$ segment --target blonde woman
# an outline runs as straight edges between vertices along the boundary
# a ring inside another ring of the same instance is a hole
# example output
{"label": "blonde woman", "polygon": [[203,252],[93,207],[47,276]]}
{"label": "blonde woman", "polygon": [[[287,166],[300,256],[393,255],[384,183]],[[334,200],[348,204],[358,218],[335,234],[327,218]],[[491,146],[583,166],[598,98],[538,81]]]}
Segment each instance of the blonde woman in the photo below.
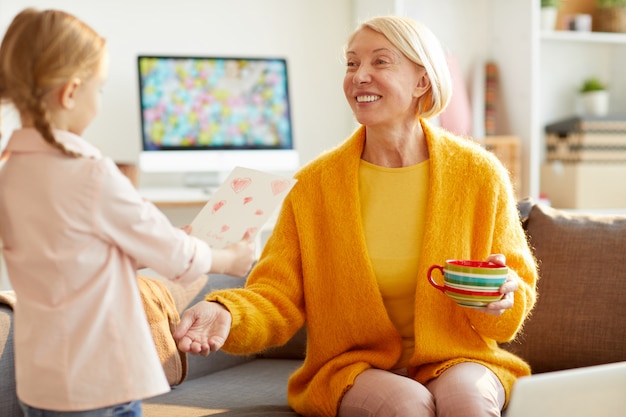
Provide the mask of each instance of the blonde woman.
{"label": "blonde woman", "polygon": [[17,394],[26,416],[141,416],[141,399],[166,392],[169,388],[144,313],[135,273],[137,265],[148,266],[166,277],[186,283],[209,271],[244,276],[254,260],[254,246],[246,239],[223,250],[213,251],[205,244],[173,226],[155,206],[143,200],[114,164],[80,136],[99,111],[99,96],[107,75],[106,41],[83,22],[63,11],[26,9],[13,18],[0,47],[0,99],[11,102],[19,111],[22,127],[13,133],[5,150],[6,162],[0,170],[0,231],[8,275],[17,297],[15,312],[15,345]]}
{"label": "blonde woman", "polygon": [[[345,96],[361,126],[342,144],[313,161],[297,174],[298,184],[287,198],[273,233],[243,289],[215,291],[185,313],[175,334],[181,349],[205,355],[221,348],[236,353],[253,352],[284,343],[305,323],[308,337],[305,363],[289,380],[288,399],[294,410],[304,416],[345,417],[361,416],[438,417],[499,416],[516,378],[531,371],[523,360],[499,348],[497,344],[514,338],[535,302],[536,265],[519,221],[513,190],[507,172],[494,156],[473,143],[428,123],[447,106],[451,93],[451,82],[443,50],[430,30],[416,22],[402,17],[376,17],[360,25],[349,39],[345,53],[347,67],[343,85]],[[509,266],[510,274],[500,289],[503,298],[481,309],[461,307],[427,283],[427,269],[448,259],[488,260]]]}

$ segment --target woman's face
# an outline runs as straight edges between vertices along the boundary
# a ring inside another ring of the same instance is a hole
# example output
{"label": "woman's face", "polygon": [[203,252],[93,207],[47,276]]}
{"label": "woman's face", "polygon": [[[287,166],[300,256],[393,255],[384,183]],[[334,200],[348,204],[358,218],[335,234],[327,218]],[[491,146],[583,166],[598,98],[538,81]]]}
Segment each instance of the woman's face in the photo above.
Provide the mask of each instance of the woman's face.
{"label": "woman's face", "polygon": [[347,68],[343,85],[345,95],[358,122],[369,127],[387,127],[391,128],[399,124],[415,122],[417,109],[417,100],[427,89],[428,83],[424,68],[412,62],[390,43],[385,36],[368,28],[358,31],[347,48],[346,57]]}

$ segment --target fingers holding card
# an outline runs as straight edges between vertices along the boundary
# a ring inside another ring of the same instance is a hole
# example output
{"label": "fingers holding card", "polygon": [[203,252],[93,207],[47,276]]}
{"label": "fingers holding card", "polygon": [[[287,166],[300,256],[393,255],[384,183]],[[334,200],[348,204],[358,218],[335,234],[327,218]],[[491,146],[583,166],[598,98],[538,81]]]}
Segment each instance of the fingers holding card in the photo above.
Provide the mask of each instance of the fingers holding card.
{"label": "fingers holding card", "polygon": [[236,167],[198,214],[191,224],[193,235],[207,242],[211,247],[220,248],[239,241],[245,236],[252,240],[268,219],[282,203],[296,182],[295,179],[242,167]]}

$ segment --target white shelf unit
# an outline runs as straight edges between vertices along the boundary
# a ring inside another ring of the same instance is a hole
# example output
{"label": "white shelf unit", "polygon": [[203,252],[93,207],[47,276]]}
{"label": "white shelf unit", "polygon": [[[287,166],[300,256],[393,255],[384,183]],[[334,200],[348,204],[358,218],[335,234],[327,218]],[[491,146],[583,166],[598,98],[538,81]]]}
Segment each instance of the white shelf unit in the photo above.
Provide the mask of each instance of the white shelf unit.
{"label": "white shelf unit", "polygon": [[626,114],[626,83],[624,75],[626,71],[626,34],[616,33],[586,33],[559,31],[541,33],[540,54],[541,82],[538,96],[541,113],[541,119],[542,127],[547,123],[579,113],[578,100],[578,90],[584,79],[592,76],[597,77],[609,84],[610,98],[610,112],[617,114]]}
{"label": "white shelf unit", "polygon": [[626,44],[626,33],[592,32],[582,32],[558,30],[546,31],[545,30],[541,31],[541,40],[543,41],[572,42],[608,44]]}
{"label": "white shelf unit", "polygon": [[538,198],[541,191],[541,175],[545,157],[545,125],[576,114],[580,112],[578,89],[585,78],[596,76],[609,84],[611,113],[626,115],[626,33],[614,33],[562,31],[541,31],[540,26],[540,7],[538,1],[514,0],[503,2],[491,0],[491,20],[493,35],[492,53],[501,67],[501,73],[510,75],[502,83],[502,89],[507,92],[505,106],[510,116],[512,133],[520,137],[522,141],[522,193]]}
{"label": "white shelf unit", "polygon": [[[626,33],[616,33],[554,31],[541,32],[540,53],[541,82],[538,96],[539,100],[541,130],[539,135],[542,146],[542,161],[545,161],[545,125],[581,113],[581,105],[577,90],[584,79],[590,77],[598,77],[609,85],[610,99],[610,114],[624,116],[626,112]],[[603,184],[615,183],[616,178],[623,178],[626,167],[626,162],[606,162],[601,164],[584,163],[563,165],[567,169],[558,169],[561,164],[545,164],[541,172],[540,191],[546,193],[556,207],[583,209],[620,207],[624,201],[615,198],[616,190],[606,194]]]}

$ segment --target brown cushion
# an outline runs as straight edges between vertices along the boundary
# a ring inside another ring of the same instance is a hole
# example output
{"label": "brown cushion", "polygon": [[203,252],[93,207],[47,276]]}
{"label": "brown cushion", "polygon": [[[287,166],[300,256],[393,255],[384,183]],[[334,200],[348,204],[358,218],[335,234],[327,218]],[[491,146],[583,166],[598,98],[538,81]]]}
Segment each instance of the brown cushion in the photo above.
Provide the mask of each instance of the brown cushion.
{"label": "brown cushion", "polygon": [[593,215],[563,212],[546,206],[534,205],[525,224],[531,245],[539,264],[538,303],[518,339],[505,347],[529,361],[534,373],[620,361],[626,361],[626,216]]}

